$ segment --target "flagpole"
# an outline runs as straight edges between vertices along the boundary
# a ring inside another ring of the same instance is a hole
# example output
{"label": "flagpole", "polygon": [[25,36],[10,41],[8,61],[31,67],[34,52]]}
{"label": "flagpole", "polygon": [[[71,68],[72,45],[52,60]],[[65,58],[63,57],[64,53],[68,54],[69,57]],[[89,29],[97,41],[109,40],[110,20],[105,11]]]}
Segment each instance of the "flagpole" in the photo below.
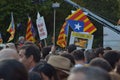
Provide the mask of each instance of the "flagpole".
{"label": "flagpole", "polygon": [[68,27],[67,29],[68,29],[67,34],[66,45],[66,49],[67,47],[69,43],[68,44],[69,39],[69,25],[68,22],[66,27]]}
{"label": "flagpole", "polygon": [[53,30],[53,44],[55,47],[55,36],[56,36],[55,34],[56,30],[55,32],[56,20],[55,22],[56,18],[56,8],[59,8],[60,6],[60,4],[56,2],[52,4],[52,8],[54,9],[54,17]]}
{"label": "flagpole", "polygon": [[56,13],[56,9],[54,9],[54,25],[52,26],[54,26],[53,30],[53,34],[54,40],[53,41],[53,45],[55,45],[55,25]]}
{"label": "flagpole", "polygon": [[45,48],[47,45],[46,39],[45,38],[44,40]]}

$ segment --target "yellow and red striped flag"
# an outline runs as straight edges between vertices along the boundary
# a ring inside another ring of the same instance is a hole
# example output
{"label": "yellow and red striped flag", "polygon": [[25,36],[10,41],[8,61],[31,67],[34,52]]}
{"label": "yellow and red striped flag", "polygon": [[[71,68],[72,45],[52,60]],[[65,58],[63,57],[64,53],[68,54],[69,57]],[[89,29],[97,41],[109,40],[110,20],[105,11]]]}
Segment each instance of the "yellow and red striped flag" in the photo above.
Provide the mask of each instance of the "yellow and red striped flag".
{"label": "yellow and red striped flag", "polygon": [[15,31],[15,26],[13,17],[13,13],[11,13],[11,22],[7,30],[7,33],[8,31],[11,35],[9,38],[8,42],[14,39]]}
{"label": "yellow and red striped flag", "polygon": [[32,22],[30,17],[28,17],[27,27],[26,36],[25,37],[26,41],[30,41],[34,43],[35,41],[34,34],[32,32]]}
{"label": "yellow and red striped flag", "polygon": [[[66,20],[74,20],[83,21],[84,23],[84,30],[82,31],[87,32],[91,34],[97,30],[96,28],[91,22],[88,18],[83,12],[81,9],[79,9],[72,14],[67,17]],[[66,29],[65,29],[67,26],[67,22],[64,22],[64,23],[60,31],[60,34],[59,34],[57,43],[59,46],[64,48],[65,46],[66,48]]]}
{"label": "yellow and red striped flag", "polygon": [[69,20],[74,20],[83,21],[84,23],[84,32],[87,32],[91,34],[97,30],[96,28],[91,22],[88,18],[83,12],[81,9],[78,9],[78,10],[74,12],[74,13],[69,16],[68,16],[66,20],[71,19]]}
{"label": "yellow and red striped flag", "polygon": [[66,36],[65,31],[66,23],[64,23],[61,29],[58,37],[57,44],[58,45],[63,48],[65,48],[67,43],[66,42]]}

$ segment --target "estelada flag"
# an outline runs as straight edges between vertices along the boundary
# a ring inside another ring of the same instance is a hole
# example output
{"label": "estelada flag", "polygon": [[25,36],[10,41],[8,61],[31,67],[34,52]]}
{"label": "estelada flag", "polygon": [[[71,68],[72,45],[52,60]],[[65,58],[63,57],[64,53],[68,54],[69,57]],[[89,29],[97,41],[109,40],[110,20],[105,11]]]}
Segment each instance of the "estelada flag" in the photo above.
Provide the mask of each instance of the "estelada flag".
{"label": "estelada flag", "polygon": [[[83,12],[81,9],[79,9],[73,13],[66,18],[66,21],[69,20],[76,20],[84,22],[84,27],[83,31],[86,32],[90,33],[91,34],[97,30],[96,28],[91,22],[88,18]],[[66,27],[68,27],[67,24],[67,22],[64,22],[64,23],[61,29],[59,34],[57,43],[59,46],[64,48],[65,46],[66,48],[66,34],[67,32],[65,31],[68,31]]]}
{"label": "estelada flag", "polygon": [[8,31],[11,35],[9,38],[8,42],[14,39],[15,31],[15,26],[13,17],[13,13],[11,13],[11,22],[7,30],[7,33]]}
{"label": "estelada flag", "polygon": [[87,32],[91,34],[97,30],[96,28],[89,19],[84,13],[81,9],[78,9],[78,10],[74,12],[74,13],[69,16],[68,16],[66,20],[76,20],[84,22],[84,30],[82,31]]}
{"label": "estelada flag", "polygon": [[76,20],[78,21],[74,20],[67,20],[68,25],[72,28],[74,32],[83,32],[84,27],[84,23],[85,22],[81,21]]}

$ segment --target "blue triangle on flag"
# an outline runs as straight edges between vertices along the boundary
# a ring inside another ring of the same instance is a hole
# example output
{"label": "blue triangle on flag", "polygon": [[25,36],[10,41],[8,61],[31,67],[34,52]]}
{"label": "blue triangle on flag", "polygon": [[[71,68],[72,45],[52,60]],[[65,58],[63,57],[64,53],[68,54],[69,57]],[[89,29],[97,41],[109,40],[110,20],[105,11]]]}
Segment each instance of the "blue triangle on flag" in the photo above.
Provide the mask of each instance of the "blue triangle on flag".
{"label": "blue triangle on flag", "polygon": [[78,32],[83,32],[84,26],[84,22],[83,21],[71,20],[67,20],[67,22],[69,25],[73,30],[73,31]]}

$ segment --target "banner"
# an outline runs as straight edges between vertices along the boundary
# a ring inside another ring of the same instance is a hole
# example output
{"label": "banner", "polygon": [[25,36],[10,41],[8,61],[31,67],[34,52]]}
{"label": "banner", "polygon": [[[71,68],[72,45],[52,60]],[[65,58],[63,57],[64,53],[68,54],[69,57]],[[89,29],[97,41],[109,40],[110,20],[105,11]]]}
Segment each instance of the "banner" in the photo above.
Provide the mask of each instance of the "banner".
{"label": "banner", "polygon": [[47,32],[45,23],[44,18],[42,15],[41,18],[39,13],[38,11],[37,18],[36,22],[39,35],[40,39],[41,40],[47,38]]}
{"label": "banner", "polygon": [[71,32],[70,43],[68,44],[75,44],[76,45],[78,49],[91,49],[92,47],[93,39],[93,35],[83,32],[78,32],[80,33],[76,32]]}

